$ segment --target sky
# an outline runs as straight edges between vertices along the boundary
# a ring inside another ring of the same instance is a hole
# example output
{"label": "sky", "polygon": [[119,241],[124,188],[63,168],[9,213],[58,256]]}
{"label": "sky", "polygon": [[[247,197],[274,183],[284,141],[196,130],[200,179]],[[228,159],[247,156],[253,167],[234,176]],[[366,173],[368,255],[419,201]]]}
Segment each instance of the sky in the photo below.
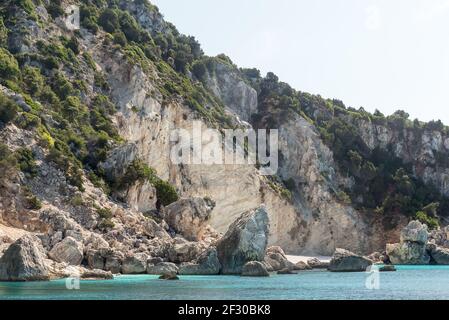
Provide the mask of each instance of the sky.
{"label": "sky", "polygon": [[196,37],[206,54],[212,56],[225,52],[239,67],[256,67],[264,73],[271,71],[297,90],[318,94],[326,98],[338,98],[348,106],[356,108],[363,107],[370,112],[377,109],[388,115],[399,109],[407,111],[412,119],[417,118],[423,121],[441,120],[449,126],[449,0],[245,0],[153,0],[167,20],[175,24],[180,32]]}

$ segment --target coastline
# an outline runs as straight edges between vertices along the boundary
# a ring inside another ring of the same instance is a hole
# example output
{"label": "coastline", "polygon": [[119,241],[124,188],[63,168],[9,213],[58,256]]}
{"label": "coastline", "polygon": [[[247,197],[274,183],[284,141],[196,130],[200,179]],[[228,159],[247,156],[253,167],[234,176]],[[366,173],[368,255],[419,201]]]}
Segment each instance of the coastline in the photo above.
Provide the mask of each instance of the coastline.
{"label": "coastline", "polygon": [[331,261],[332,257],[330,256],[310,255],[286,255],[288,261],[289,260],[291,262],[295,264],[299,262],[307,263],[310,259],[317,259],[322,262],[327,263],[328,263]]}

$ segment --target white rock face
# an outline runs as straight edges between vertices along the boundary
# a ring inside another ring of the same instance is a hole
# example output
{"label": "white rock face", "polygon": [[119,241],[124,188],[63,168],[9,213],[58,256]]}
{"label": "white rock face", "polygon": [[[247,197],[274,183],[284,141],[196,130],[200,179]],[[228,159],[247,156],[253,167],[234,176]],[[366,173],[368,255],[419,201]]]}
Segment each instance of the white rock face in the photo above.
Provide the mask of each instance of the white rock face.
{"label": "white rock face", "polygon": [[152,186],[150,182],[146,181],[142,182],[138,181],[126,191],[126,201],[135,211],[144,212],[148,212],[156,209],[156,204],[157,200],[155,188]]}
{"label": "white rock face", "polygon": [[233,68],[225,63],[226,62],[221,63],[217,61],[214,65],[215,70],[209,70],[205,76],[205,84],[214,94],[222,100],[228,109],[236,114],[244,121],[249,122],[251,118],[251,115],[257,112],[258,99],[256,90],[244,82]]}
{"label": "white rock face", "polygon": [[[336,201],[333,192],[341,180],[334,171],[335,165],[332,154],[327,147],[323,145],[313,126],[299,116],[284,125],[280,130],[280,147],[284,160],[278,173],[285,180],[292,178],[300,188],[293,202],[289,202],[272,189],[254,166],[244,165],[173,165],[170,159],[170,135],[172,130],[181,128],[192,132],[192,110],[176,102],[162,105],[158,94],[148,77],[136,69],[109,57],[99,56],[92,52],[102,68],[111,70],[108,74],[114,99],[120,110],[115,118],[121,135],[127,140],[126,144],[116,150],[105,164],[105,168],[112,168],[119,171],[137,157],[144,160],[148,165],[156,169],[158,175],[176,185],[182,197],[209,197],[217,203],[209,221],[210,225],[223,234],[233,222],[244,212],[265,205],[271,222],[269,245],[279,245],[290,253],[309,253],[331,255],[337,247],[344,247],[356,252],[374,251],[381,248],[384,244],[381,236],[367,236],[369,231],[377,228],[372,221],[366,221],[359,213],[349,206],[343,205]],[[252,114],[255,101],[246,98],[243,106]],[[233,77],[223,71],[223,77]],[[139,112],[132,111],[130,106],[134,106]],[[202,124],[203,131],[207,129],[207,124]],[[224,90],[222,83],[220,89],[217,82],[217,89]]]}

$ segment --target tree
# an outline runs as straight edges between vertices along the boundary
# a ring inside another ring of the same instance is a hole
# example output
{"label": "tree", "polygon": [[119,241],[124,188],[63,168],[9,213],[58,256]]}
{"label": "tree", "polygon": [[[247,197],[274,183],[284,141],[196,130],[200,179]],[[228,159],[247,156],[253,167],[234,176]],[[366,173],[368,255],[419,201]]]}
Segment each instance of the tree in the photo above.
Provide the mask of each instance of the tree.
{"label": "tree", "polygon": [[113,33],[118,29],[120,28],[119,17],[117,13],[113,9],[107,8],[101,14],[98,19],[99,24],[106,32]]}
{"label": "tree", "polygon": [[18,111],[17,105],[14,101],[2,94],[0,94],[0,122],[3,122],[4,124],[8,123],[13,120],[14,120],[17,115],[17,109]]}
{"label": "tree", "polygon": [[135,19],[127,12],[122,12],[122,13],[119,19],[120,26],[122,31],[125,35],[128,40],[130,41],[139,42],[140,38],[141,31]]}
{"label": "tree", "polygon": [[3,48],[0,48],[0,78],[2,78],[6,80],[16,79],[20,74],[19,66],[17,61],[11,53],[7,50]]}

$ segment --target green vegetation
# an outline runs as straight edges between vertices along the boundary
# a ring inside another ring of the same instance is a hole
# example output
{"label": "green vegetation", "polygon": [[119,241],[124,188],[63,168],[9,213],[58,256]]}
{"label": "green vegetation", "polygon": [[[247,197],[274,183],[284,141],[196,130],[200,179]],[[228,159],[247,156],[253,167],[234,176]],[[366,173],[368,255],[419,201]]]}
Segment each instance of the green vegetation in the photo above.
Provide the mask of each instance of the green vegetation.
{"label": "green vegetation", "polygon": [[18,106],[17,105],[13,100],[8,97],[7,97],[0,92],[0,122],[6,124],[15,119],[17,115],[18,110]]}
{"label": "green vegetation", "polygon": [[124,175],[117,181],[113,182],[114,186],[113,189],[123,190],[128,188],[132,186],[135,182],[140,181],[148,181],[156,188],[157,196],[158,200],[160,204],[166,206],[180,199],[174,187],[167,182],[157,177],[155,170],[149,167],[140,160],[134,160],[127,168]]}
{"label": "green vegetation", "polygon": [[5,27],[3,18],[0,15],[0,47],[4,47],[7,45],[8,33],[8,29]]}
{"label": "green vegetation", "polygon": [[439,226],[439,220],[433,217],[429,217],[425,212],[421,211],[420,211],[416,213],[416,219],[425,224],[432,230],[437,229]]}
{"label": "green vegetation", "polygon": [[115,224],[112,221],[113,215],[111,210],[107,208],[98,208],[97,210],[97,214],[98,214],[100,219],[97,227],[101,230],[106,231],[110,229],[114,228]]}
{"label": "green vegetation", "polygon": [[30,149],[24,148],[22,148],[16,151],[16,155],[20,170],[25,173],[30,175],[31,177],[35,177],[37,174],[37,166],[36,164],[34,155]]}
{"label": "green vegetation", "polygon": [[13,80],[17,79],[20,74],[19,66],[17,61],[13,55],[7,50],[3,48],[0,48],[0,83],[5,84],[6,84],[6,80]]}
{"label": "green vegetation", "polygon": [[[335,191],[336,198],[343,203],[351,204],[363,211],[380,213],[387,216],[400,214],[415,218],[416,213],[429,204],[435,203],[439,204],[433,215],[428,215],[432,221],[428,221],[431,225],[435,225],[436,217],[449,212],[449,199],[441,195],[437,189],[415,178],[412,166],[395,157],[394,146],[390,145],[385,149],[370,149],[361,137],[360,124],[363,122],[381,124],[402,135],[405,130],[413,130],[414,134],[418,136],[426,130],[445,132],[446,128],[440,121],[423,124],[418,121],[411,121],[408,114],[402,111],[398,111],[390,116],[386,117],[378,111],[373,114],[368,113],[362,108],[358,109],[348,108],[339,100],[327,100],[317,96],[295,91],[287,84],[280,82],[277,76],[270,72],[263,79],[257,69],[240,69],[241,74],[245,77],[247,82],[257,90],[259,95],[259,114],[253,118],[253,124],[259,128],[278,128],[291,119],[294,113],[303,117],[317,128],[324,142],[331,150],[342,174],[354,179],[354,185],[350,190],[340,185],[340,189]],[[200,79],[205,70],[210,71],[208,64],[204,62],[204,67],[194,65],[193,72]],[[449,164],[449,153],[435,154],[439,165]]]}
{"label": "green vegetation", "polygon": [[0,172],[2,172],[0,179],[2,179],[5,177],[9,177],[10,175],[15,169],[17,165],[17,161],[16,158],[6,145],[0,142]]}
{"label": "green vegetation", "polygon": [[27,202],[27,208],[31,210],[38,210],[42,208],[42,204],[41,202],[35,195],[31,195],[26,198]]}

